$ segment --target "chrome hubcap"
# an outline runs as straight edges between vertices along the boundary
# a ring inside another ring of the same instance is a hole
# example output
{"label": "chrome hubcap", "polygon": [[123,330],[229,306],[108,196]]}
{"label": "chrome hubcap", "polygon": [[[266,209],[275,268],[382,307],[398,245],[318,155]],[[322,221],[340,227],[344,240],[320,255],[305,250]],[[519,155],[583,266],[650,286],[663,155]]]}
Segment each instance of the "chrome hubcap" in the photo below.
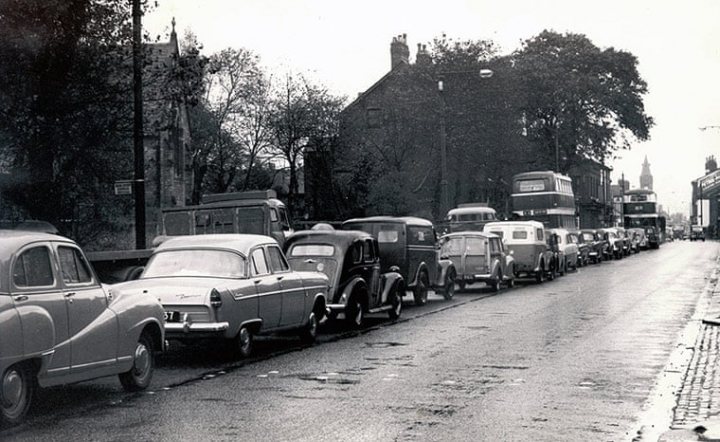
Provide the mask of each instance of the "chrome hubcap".
{"label": "chrome hubcap", "polygon": [[4,405],[10,407],[14,407],[20,402],[22,395],[22,376],[14,369],[8,371],[3,378],[2,389],[2,397]]}
{"label": "chrome hubcap", "polygon": [[142,343],[138,343],[135,354],[134,371],[137,376],[142,377],[146,375],[149,371],[151,362],[151,357],[149,352],[146,346]]}
{"label": "chrome hubcap", "polygon": [[241,349],[244,351],[248,349],[250,344],[250,335],[247,329],[248,328],[242,328],[240,332],[240,341]]}
{"label": "chrome hubcap", "polygon": [[312,336],[315,336],[317,329],[318,324],[314,313],[311,313],[309,320],[309,331]]}
{"label": "chrome hubcap", "polygon": [[359,325],[362,321],[362,314],[363,314],[362,310],[362,306],[358,303],[355,307],[356,308],[355,323]]}

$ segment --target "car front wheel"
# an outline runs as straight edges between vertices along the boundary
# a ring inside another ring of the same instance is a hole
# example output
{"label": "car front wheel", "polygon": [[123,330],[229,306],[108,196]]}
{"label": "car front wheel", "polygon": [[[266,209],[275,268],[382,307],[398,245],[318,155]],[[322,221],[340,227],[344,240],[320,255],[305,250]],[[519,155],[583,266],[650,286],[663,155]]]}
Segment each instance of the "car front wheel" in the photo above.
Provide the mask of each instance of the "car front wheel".
{"label": "car front wheel", "polygon": [[455,291],[455,277],[456,279],[455,273],[452,269],[446,273],[443,289],[443,295],[446,300],[450,300],[453,298]]}
{"label": "car front wheel", "polygon": [[304,343],[308,344],[312,344],[315,340],[317,336],[318,320],[315,312],[311,312],[308,318],[306,325],[301,329],[300,334],[300,338]]}
{"label": "car front wheel", "polygon": [[362,305],[357,296],[353,296],[349,301],[347,306],[345,310],[345,317],[346,321],[350,327],[355,328],[359,328],[363,325],[364,319],[364,314],[363,310]]}
{"label": "car front wheel", "polygon": [[252,352],[253,344],[253,335],[250,329],[246,326],[242,326],[240,330],[234,340],[233,345],[235,353],[241,358],[245,358],[249,357]]}
{"label": "car front wheel", "polygon": [[152,339],[147,333],[142,333],[136,345],[133,357],[133,367],[128,371],[119,375],[120,382],[125,390],[132,392],[144,390],[148,387],[152,378],[154,370],[154,359]]}
{"label": "car front wheel", "polygon": [[7,427],[19,424],[22,421],[30,407],[36,386],[36,380],[33,372],[27,364],[20,363],[12,366],[6,370],[2,377],[2,383],[0,391],[0,427]]}
{"label": "car front wheel", "polygon": [[393,298],[391,304],[391,308],[388,312],[389,317],[391,320],[395,320],[399,318],[401,314],[402,310],[402,290],[404,290],[402,286],[398,286],[394,292]]}

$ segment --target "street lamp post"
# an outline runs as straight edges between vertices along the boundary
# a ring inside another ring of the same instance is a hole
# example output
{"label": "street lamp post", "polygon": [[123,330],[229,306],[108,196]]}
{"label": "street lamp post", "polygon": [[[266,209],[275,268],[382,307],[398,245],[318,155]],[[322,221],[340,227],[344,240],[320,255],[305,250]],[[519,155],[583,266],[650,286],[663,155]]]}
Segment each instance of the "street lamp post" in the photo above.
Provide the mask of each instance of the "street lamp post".
{"label": "street lamp post", "polygon": [[481,69],[478,71],[454,71],[442,72],[438,74],[437,81],[438,93],[441,99],[441,106],[440,110],[441,114],[440,123],[440,145],[441,167],[441,176],[440,185],[441,189],[440,202],[440,211],[442,217],[449,210],[450,200],[449,202],[447,160],[447,131],[446,124],[447,114],[446,116],[447,104],[444,92],[445,80],[445,75],[460,74],[464,74],[477,73],[480,78],[489,78],[493,76],[493,71],[489,69]]}

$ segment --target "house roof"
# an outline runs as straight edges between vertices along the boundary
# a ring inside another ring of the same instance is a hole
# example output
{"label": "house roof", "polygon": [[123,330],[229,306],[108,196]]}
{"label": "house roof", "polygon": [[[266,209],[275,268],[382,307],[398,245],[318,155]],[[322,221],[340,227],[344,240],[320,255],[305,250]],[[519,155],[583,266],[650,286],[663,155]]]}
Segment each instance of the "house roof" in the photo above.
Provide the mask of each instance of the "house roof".
{"label": "house roof", "polygon": [[356,105],[370,94],[375,90],[383,83],[396,74],[401,70],[406,69],[410,66],[408,62],[401,60],[399,64],[392,69],[378,80],[365,91],[358,94],[355,100],[348,104],[345,109],[350,109]]}

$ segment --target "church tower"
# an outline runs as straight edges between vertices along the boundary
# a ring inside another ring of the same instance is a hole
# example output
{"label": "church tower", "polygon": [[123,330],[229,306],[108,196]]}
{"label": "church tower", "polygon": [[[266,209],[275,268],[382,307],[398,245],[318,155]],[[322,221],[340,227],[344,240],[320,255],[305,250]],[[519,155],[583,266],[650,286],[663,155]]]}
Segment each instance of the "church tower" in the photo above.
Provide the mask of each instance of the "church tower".
{"label": "church tower", "polygon": [[645,156],[644,164],[643,162],[642,167],[642,171],[640,177],[640,188],[646,188],[653,191],[653,177],[650,171],[650,165],[648,161],[647,156]]}

